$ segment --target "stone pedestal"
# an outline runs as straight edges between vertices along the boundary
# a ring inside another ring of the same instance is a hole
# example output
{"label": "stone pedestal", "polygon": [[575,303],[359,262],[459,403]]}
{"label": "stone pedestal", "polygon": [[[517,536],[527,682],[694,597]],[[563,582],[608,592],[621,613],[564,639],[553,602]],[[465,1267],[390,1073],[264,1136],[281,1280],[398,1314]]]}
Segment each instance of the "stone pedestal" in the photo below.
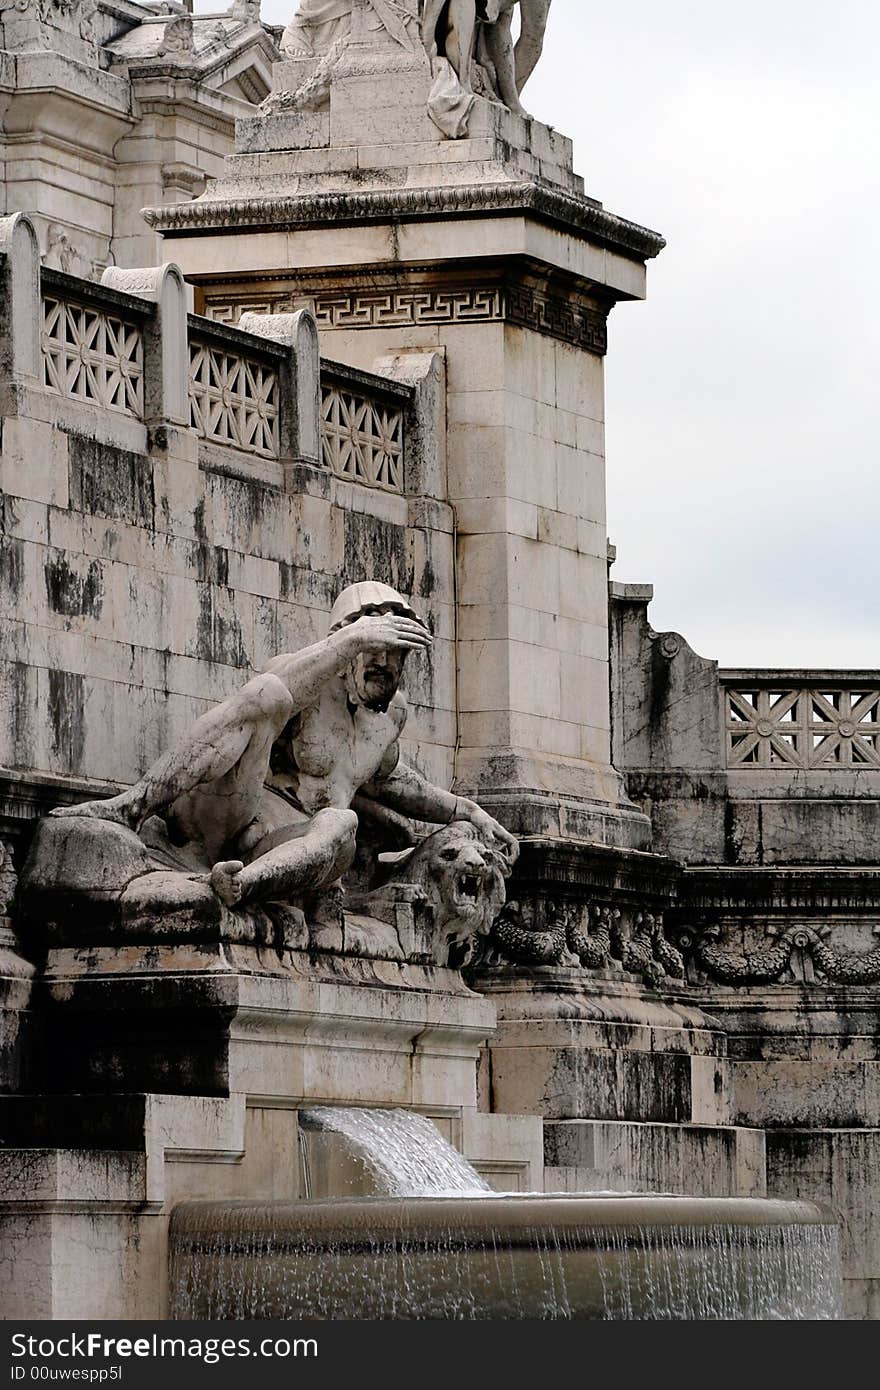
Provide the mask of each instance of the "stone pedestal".
{"label": "stone pedestal", "polygon": [[480,978],[480,986],[498,1007],[499,1028],[488,1049],[493,1102],[504,1111],[516,1097],[516,1110],[544,1115],[547,1120],[600,1119],[665,1123],[723,1125],[731,1122],[731,1094],[724,1035],[694,1003],[659,997],[617,971],[587,973],[563,967],[537,967],[528,972],[499,970]]}
{"label": "stone pedestal", "polygon": [[877,1167],[880,1156],[880,1048],[877,1035],[878,993],[876,985],[845,987],[814,981],[808,984],[742,989],[716,988],[708,1006],[728,1032],[731,1076],[738,1122],[764,1126],[767,1137],[767,1182],[769,1195],[801,1196],[820,1201],[841,1221],[846,1316],[853,1319],[880,1318],[880,1225],[877,1201]]}
{"label": "stone pedestal", "polygon": [[147,220],[164,234],[164,254],[181,265],[206,313],[233,322],[246,310],[277,312],[309,305],[316,315],[324,354],[363,368],[410,351],[445,356],[447,393],[446,471],[438,489],[456,512],[458,659],[456,784],[519,831],[643,848],[650,842],[649,821],[628,801],[610,756],[603,361],[611,306],[644,295],[645,264],[664,244],[657,235],[604,211],[573,171],[571,144],[551,129],[478,98],[464,140],[445,140],[425,112],[430,75],[424,53],[373,37],[365,46],[349,45],[334,72],[321,110],[290,110],[283,95],[302,78],[302,62],[278,65],[275,111],[237,123],[237,148],[224,177],[194,203],[149,211]]}
{"label": "stone pedestal", "polygon": [[[215,948],[90,948],[50,951],[43,988],[53,1060],[44,1093],[0,1097],[0,1275],[7,1318],[160,1319],[168,1317],[168,1221],[176,1203],[194,1198],[293,1200],[309,1195],[299,1145],[298,1109],[316,1103],[407,1107],[427,1115],[493,1185],[504,1190],[542,1190],[543,1166],[540,1118],[480,1113],[477,1108],[477,1056],[496,1019],[493,1004],[470,993],[452,973],[341,958],[334,966],[292,957],[274,964],[254,950],[226,945]],[[83,1250],[89,1254],[89,1278],[81,1278]]]}
{"label": "stone pedestal", "polygon": [[223,1096],[238,1092],[272,1097],[289,1104],[304,1101],[412,1106],[475,1107],[475,1069],[481,1045],[494,1028],[493,1005],[464,988],[456,972],[392,962],[328,957],[323,964],[304,954],[222,943],[212,944],[93,947],[50,950],[43,976],[52,1067],[46,1087],[60,1091],[143,1091]]}

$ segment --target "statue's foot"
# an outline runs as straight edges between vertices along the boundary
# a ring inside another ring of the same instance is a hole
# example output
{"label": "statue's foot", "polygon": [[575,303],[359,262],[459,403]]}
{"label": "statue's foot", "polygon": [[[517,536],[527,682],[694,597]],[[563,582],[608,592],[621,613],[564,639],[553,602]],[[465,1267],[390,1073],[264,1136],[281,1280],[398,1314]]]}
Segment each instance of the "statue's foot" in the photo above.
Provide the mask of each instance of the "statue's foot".
{"label": "statue's foot", "polygon": [[74,817],[103,820],[122,825],[128,828],[133,828],[132,803],[126,793],[104,800],[90,801],[71,806],[62,806],[54,809],[48,814],[53,817]]}
{"label": "statue's foot", "polygon": [[210,872],[210,884],[217,897],[229,908],[234,908],[240,903],[243,893],[243,886],[241,882],[241,874],[244,868],[244,861],[236,860],[218,862]]}

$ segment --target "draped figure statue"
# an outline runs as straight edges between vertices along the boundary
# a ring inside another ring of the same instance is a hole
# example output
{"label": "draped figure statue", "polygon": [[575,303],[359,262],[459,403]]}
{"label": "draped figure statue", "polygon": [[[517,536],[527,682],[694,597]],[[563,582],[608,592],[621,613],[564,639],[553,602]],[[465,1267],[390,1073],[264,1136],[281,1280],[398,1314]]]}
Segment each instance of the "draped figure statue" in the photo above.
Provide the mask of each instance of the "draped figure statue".
{"label": "draped figure statue", "polygon": [[[470,114],[477,94],[499,101],[517,114],[525,114],[519,97],[541,54],[551,0],[418,0],[418,6],[402,4],[397,0],[366,0],[366,30],[389,35],[403,46],[411,48],[413,21],[417,15],[421,39],[431,64],[432,84],[428,100],[428,115],[446,137],[456,139],[467,135]],[[296,14],[284,33],[280,46],[287,57],[318,59],[317,69],[285,103],[301,109],[317,109],[328,101],[332,73],[351,35],[355,0],[302,0]],[[513,21],[518,6],[521,30],[514,44]]]}

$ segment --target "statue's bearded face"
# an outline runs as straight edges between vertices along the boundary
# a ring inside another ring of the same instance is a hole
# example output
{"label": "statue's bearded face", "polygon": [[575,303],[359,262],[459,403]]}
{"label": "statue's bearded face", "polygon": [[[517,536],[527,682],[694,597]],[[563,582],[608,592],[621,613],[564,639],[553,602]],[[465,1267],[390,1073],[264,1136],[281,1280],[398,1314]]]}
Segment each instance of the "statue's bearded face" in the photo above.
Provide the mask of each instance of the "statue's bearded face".
{"label": "statue's bearded face", "polygon": [[375,711],[383,712],[387,709],[399,686],[403,671],[405,653],[392,650],[380,650],[359,654],[349,667],[345,675],[346,692],[350,703]]}

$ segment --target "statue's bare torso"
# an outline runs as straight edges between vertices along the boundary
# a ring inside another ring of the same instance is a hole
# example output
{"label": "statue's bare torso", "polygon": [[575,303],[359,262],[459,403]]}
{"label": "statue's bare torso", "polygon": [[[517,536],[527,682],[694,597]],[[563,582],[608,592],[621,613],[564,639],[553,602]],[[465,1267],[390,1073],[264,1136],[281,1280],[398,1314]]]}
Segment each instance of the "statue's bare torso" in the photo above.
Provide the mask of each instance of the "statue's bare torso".
{"label": "statue's bare torso", "polygon": [[[398,760],[398,738],[407,718],[406,698],[398,691],[386,712],[350,705],[341,681],[331,681],[312,706],[295,714],[290,694],[276,676],[260,676],[242,692],[241,724],[230,732],[239,737],[249,725],[252,732],[240,757],[224,776],[196,787],[173,802],[167,818],[177,838],[201,843],[211,863],[225,854],[252,854],[267,834],[276,832],[284,821],[298,824],[326,808],[349,809],[359,789],[383,771],[392,772]],[[282,753],[272,773],[269,765],[276,741]],[[265,784],[283,794],[281,799],[265,796]],[[261,716],[254,720],[252,707],[258,701]]]}
{"label": "statue's bare torso", "polygon": [[353,708],[327,691],[317,705],[297,717],[290,732],[289,771],[281,771],[271,779],[273,784],[284,786],[294,793],[306,813],[312,814],[325,807],[349,808],[359,790],[383,770],[392,771],[397,761],[397,742],[407,716],[406,699],[399,691],[386,712],[374,711],[358,706]]}

